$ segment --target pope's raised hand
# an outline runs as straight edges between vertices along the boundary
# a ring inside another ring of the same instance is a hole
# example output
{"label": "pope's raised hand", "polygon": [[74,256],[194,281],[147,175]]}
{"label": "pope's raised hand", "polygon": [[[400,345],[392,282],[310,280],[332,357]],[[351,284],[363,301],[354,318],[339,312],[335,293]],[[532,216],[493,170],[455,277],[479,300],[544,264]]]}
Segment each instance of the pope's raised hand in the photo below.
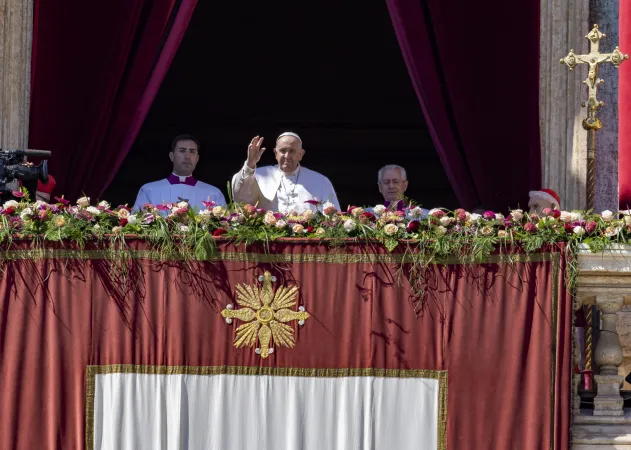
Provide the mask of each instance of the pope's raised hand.
{"label": "pope's raised hand", "polygon": [[267,149],[261,148],[264,138],[257,136],[253,138],[248,147],[247,166],[251,168],[251,169],[255,169],[257,164],[259,161],[263,152]]}

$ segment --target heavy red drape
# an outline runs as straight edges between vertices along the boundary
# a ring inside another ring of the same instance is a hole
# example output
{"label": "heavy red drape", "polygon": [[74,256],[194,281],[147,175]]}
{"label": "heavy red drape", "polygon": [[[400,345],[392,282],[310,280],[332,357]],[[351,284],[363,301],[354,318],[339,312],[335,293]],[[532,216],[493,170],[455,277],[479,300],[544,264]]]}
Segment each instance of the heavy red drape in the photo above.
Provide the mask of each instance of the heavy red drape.
{"label": "heavy red drape", "polygon": [[32,89],[29,147],[53,150],[50,169],[57,181],[56,193],[63,193],[72,200],[84,193],[93,197],[99,197],[110,182],[129,150],[149,109],[179,45],[198,0],[112,0],[105,2],[91,2],[80,0],[35,0]]}
{"label": "heavy red drape", "polygon": [[[171,366],[254,366],[294,368],[363,368],[448,371],[446,431],[448,449],[567,450],[569,437],[571,357],[571,302],[565,287],[565,262],[562,250],[538,254],[509,263],[496,260],[478,266],[432,265],[421,273],[426,295],[424,310],[411,297],[411,270],[402,271],[386,251],[355,245],[336,250],[320,244],[275,243],[266,254],[264,247],[247,249],[224,243],[215,261],[189,265],[174,261],[163,262],[141,259],[121,270],[120,262],[110,262],[95,250],[91,260],[77,259],[65,249],[58,246],[59,258],[32,262],[25,255],[4,265],[0,287],[0,449],[83,449],[85,440],[86,368],[90,365],[133,364]],[[297,332],[295,348],[278,347],[269,358],[261,361],[252,348],[235,349],[233,343],[236,324],[228,325],[219,312],[234,300],[237,283],[254,284],[265,269],[278,277],[277,285],[299,286],[299,302],[312,316]],[[132,243],[138,251],[146,248],[139,242]]]}
{"label": "heavy red drape", "polygon": [[386,0],[399,43],[437,151],[461,206],[467,208],[484,205],[500,210],[527,204],[529,190],[541,188],[541,168],[539,118],[539,1],[508,2],[504,0],[491,0],[483,3],[458,0]]}
{"label": "heavy red drape", "polygon": [[[631,68],[628,63],[620,65],[619,72],[619,83],[618,104],[619,112],[618,155],[619,205],[621,209],[627,209],[631,208]],[[620,43],[619,45],[623,52],[628,52],[631,47],[631,4],[628,2],[619,2],[619,31]]]}

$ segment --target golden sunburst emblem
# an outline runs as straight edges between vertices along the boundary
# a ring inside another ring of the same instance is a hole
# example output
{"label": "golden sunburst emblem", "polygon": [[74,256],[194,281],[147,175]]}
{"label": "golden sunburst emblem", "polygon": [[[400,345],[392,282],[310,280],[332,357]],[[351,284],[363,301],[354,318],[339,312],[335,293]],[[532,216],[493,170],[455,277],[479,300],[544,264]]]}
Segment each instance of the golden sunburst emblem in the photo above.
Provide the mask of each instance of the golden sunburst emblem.
{"label": "golden sunburst emblem", "polygon": [[298,290],[296,286],[289,288],[281,285],[275,292],[271,284],[277,280],[267,270],[259,279],[263,284],[262,288],[254,287],[244,284],[236,285],[236,302],[242,308],[234,309],[231,303],[221,313],[227,323],[231,324],[233,319],[238,319],[246,323],[239,326],[236,331],[234,346],[238,348],[247,346],[254,347],[258,340],[259,346],[255,350],[262,358],[266,358],[275,351],[270,345],[271,340],[276,346],[282,346],[291,348],[295,347],[294,331],[292,327],[283,323],[297,320],[301,327],[309,315],[301,305],[296,312],[288,308],[295,306]]}

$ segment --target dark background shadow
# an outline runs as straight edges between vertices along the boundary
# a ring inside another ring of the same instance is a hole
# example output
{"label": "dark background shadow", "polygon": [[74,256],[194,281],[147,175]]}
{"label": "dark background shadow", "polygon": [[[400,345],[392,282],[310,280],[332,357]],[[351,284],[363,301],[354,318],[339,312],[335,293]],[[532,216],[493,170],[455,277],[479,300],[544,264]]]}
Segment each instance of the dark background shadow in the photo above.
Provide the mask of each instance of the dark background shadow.
{"label": "dark background shadow", "polygon": [[178,133],[192,133],[202,141],[201,157],[195,176],[218,187],[227,195],[226,183],[244,162],[248,142],[256,134],[265,136],[268,150],[263,156],[261,164],[275,163],[271,149],[275,138],[282,131],[295,131],[301,135],[306,151],[304,165],[329,177],[334,185],[342,206],[375,204],[383,201],[377,189],[377,169],[386,164],[399,164],[407,169],[410,182],[408,195],[427,207],[456,207],[456,201],[430,137],[395,36],[385,2],[370,2],[321,0],[317,2],[260,1],[228,2],[200,1],[183,41],[137,140],[104,197],[116,204],[133,204],[140,185],[166,176],[171,171],[167,154],[171,139]]}

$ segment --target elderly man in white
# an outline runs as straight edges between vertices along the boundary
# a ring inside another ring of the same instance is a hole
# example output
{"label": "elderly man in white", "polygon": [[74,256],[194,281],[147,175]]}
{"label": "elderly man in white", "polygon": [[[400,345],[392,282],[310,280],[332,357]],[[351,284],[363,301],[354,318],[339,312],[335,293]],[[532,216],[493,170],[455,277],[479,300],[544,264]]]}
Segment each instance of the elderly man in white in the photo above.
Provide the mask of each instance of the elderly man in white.
{"label": "elderly man in white", "polygon": [[315,206],[305,201],[316,200],[323,203],[330,202],[339,210],[339,203],[334,189],[328,178],[299,164],[305,154],[301,138],[295,133],[287,132],[282,134],[277,138],[274,153],[278,164],[273,166],[256,167],[265,149],[261,147],[263,142],[263,137],[255,136],[248,147],[247,159],[241,170],[233,176],[232,183],[234,201],[255,204],[262,208],[283,213],[294,211],[299,213],[309,209],[315,210]]}

